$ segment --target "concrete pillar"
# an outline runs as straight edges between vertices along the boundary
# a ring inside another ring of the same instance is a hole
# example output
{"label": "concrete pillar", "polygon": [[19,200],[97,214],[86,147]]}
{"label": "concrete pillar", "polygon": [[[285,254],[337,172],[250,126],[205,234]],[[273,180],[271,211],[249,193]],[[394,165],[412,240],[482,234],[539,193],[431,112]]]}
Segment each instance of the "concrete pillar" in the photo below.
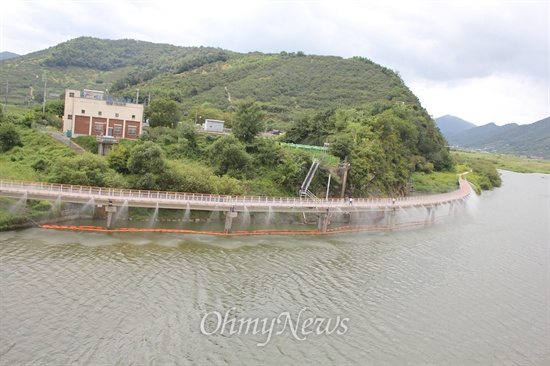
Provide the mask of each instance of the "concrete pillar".
{"label": "concrete pillar", "polygon": [[329,214],[327,209],[327,213],[319,214],[318,225],[318,230],[322,232],[327,232],[329,219]]}
{"label": "concrete pillar", "polygon": [[105,211],[107,214],[107,229],[111,229],[112,228],[113,220],[113,214],[116,213],[117,209],[117,207],[110,204],[109,205],[105,207]]}
{"label": "concrete pillar", "polygon": [[389,218],[389,222],[388,226],[390,230],[393,230],[395,228],[397,212],[397,211],[395,207],[390,211]]}
{"label": "concrete pillar", "polygon": [[456,214],[456,206],[455,201],[451,201],[449,204],[449,216],[452,216]]}
{"label": "concrete pillar", "polygon": [[390,213],[392,212],[387,209],[384,210],[383,224],[384,226],[389,228],[390,224]]}
{"label": "concrete pillar", "polygon": [[435,207],[431,206],[427,207],[427,212],[425,220],[425,224],[431,224],[434,222],[435,218]]}
{"label": "concrete pillar", "polygon": [[231,233],[232,222],[233,218],[235,218],[238,216],[237,212],[231,211],[225,213],[225,227],[224,229],[225,233]]}
{"label": "concrete pillar", "polygon": [[343,214],[343,218],[344,222],[349,224],[352,221],[351,214],[350,212],[344,212]]}

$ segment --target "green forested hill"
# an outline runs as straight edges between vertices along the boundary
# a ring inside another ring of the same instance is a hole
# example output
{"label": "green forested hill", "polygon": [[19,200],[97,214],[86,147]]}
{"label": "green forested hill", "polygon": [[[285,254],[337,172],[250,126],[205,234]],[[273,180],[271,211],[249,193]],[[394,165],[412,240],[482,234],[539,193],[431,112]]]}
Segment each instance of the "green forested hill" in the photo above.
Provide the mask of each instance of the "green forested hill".
{"label": "green forested hill", "polygon": [[266,54],[255,53],[241,54],[212,47],[182,47],[131,40],[103,40],[87,37],[81,37],[42,51],[12,59],[0,61],[0,77],[10,89],[2,88],[2,100],[13,104],[41,103],[46,83],[46,98],[50,100],[49,93],[62,94],[66,88],[109,90],[113,95],[135,97],[139,87],[142,102],[150,93],[152,98],[167,97],[181,104],[182,109],[204,104],[223,110],[229,110],[236,100],[253,97],[263,103],[266,111],[273,113],[282,120],[290,120],[293,109],[320,109],[349,107],[362,108],[378,101],[395,101],[411,103],[419,106],[418,100],[403,83],[397,74],[364,58],[343,59],[339,57],[306,55],[301,52],[294,53]]}
{"label": "green forested hill", "polygon": [[[6,105],[26,105],[29,111],[41,105],[45,93],[47,101],[62,95],[67,88],[106,90],[113,96],[136,98],[139,90],[139,102],[149,106],[145,110],[146,117],[162,115],[162,123],[143,138],[149,144],[145,147],[133,146],[131,152],[121,153],[123,163],[113,163],[114,169],[123,175],[133,169],[135,175],[127,180],[127,185],[147,189],[184,189],[182,181],[200,166],[209,167],[215,175],[243,181],[240,187],[256,194],[270,192],[294,194],[311,163],[311,157],[258,139],[237,141],[234,136],[219,138],[198,138],[189,129],[199,115],[203,118],[223,118],[228,126],[248,120],[247,113],[262,117],[268,127],[280,128],[287,132],[280,139],[286,142],[320,145],[330,142],[330,153],[343,160],[346,156],[351,164],[346,192],[359,196],[404,193],[412,172],[426,173],[450,169],[452,165],[446,142],[430,116],[397,73],[362,57],[344,59],[340,57],[307,55],[302,52],[282,52],[278,54],[249,53],[245,54],[209,47],[182,47],[131,40],[105,40],[81,37],[42,51],[0,62],[2,85],[0,98]],[[139,171],[126,165],[128,154],[140,154],[140,148],[155,153],[161,160],[168,159],[168,173]],[[316,189],[324,193],[324,184],[331,168],[325,165],[320,171]],[[214,180],[218,186],[235,182]],[[254,103],[243,109],[251,99]],[[205,188],[201,191],[211,191],[215,188]]]}
{"label": "green forested hill", "polygon": [[[42,103],[45,83],[47,99],[51,99],[48,94],[62,94],[66,88],[110,90],[122,87],[128,88],[165,73],[171,74],[205,63],[228,59],[229,55],[236,54],[221,49],[206,47],[183,47],[132,40],[104,40],[87,37],[81,37],[44,50],[15,58],[0,61],[0,77],[4,86],[1,91],[2,102],[13,104]],[[133,87],[131,95],[135,96]]]}
{"label": "green forested hill", "polygon": [[178,99],[185,106],[191,106],[207,102],[214,107],[224,110],[231,107],[233,101],[253,96],[264,104],[266,110],[275,114],[284,120],[289,120],[293,110],[301,108],[317,110],[344,107],[360,108],[377,101],[395,100],[418,104],[416,98],[403,84],[399,77],[392,72],[374,64],[367,59],[355,58],[345,60],[337,57],[319,56],[298,56],[294,54],[264,55],[254,54],[228,60],[180,74],[176,78],[165,76],[156,80],[151,80],[144,89],[153,88],[155,94],[166,94],[170,97]]}

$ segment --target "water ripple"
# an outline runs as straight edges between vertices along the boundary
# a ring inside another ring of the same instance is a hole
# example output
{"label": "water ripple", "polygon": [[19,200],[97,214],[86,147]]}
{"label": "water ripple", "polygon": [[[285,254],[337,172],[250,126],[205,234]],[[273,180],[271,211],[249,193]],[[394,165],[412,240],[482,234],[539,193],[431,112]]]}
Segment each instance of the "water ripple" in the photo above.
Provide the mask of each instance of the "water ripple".
{"label": "water ripple", "polygon": [[[548,360],[549,308],[548,197],[520,187],[539,177],[511,175],[506,178],[507,187],[476,199],[476,209],[463,219],[422,229],[319,237],[260,237],[224,238],[208,236],[76,233],[34,229],[0,234],[0,365],[29,364],[306,364],[508,364],[539,365]],[[200,330],[201,319],[209,312],[228,313],[230,317],[272,319],[287,311],[295,321],[302,310],[302,319],[350,319],[345,334],[309,334],[306,340],[298,340],[288,327],[263,347],[257,345],[268,338],[262,333],[204,335]]]}

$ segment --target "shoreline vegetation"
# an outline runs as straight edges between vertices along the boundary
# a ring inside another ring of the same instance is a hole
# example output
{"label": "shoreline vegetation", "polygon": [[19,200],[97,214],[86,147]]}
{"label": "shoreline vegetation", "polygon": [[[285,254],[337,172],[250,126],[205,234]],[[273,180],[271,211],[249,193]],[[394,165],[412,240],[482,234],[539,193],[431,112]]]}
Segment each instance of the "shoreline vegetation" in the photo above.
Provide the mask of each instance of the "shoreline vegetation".
{"label": "shoreline vegetation", "polygon": [[[123,141],[116,153],[106,157],[100,157],[92,153],[96,146],[94,137],[81,137],[74,140],[89,151],[78,155],[67,146],[52,138],[49,134],[30,127],[34,121],[28,121],[24,115],[14,126],[18,137],[12,147],[4,151],[0,158],[0,179],[9,179],[39,181],[52,181],[52,171],[62,175],[66,169],[72,169],[73,175],[68,175],[68,182],[58,181],[64,178],[57,178],[58,183],[74,184],[75,174],[79,174],[87,179],[91,177],[107,186],[115,187],[119,185],[126,188],[126,183],[122,174],[109,168],[123,161],[127,164],[129,151],[136,142]],[[509,170],[524,173],[536,172],[550,174],[550,162],[542,160],[534,160],[499,154],[492,154],[463,151],[450,151],[454,166],[447,171],[413,172],[410,177],[409,183],[414,189],[406,194],[413,195],[450,192],[458,187],[458,174],[468,171],[467,180],[472,183],[477,194],[501,185],[501,181],[497,169]],[[23,210],[13,213],[13,207],[18,204],[16,199],[1,198],[0,203],[0,231],[36,226],[40,223],[54,223],[72,219],[82,216],[74,206],[63,204],[57,208],[54,202],[28,200]],[[199,164],[186,160],[187,168],[195,169],[198,173],[190,176],[190,192],[197,182],[202,182],[211,188],[212,193],[225,194],[242,194],[251,190],[250,182],[244,184],[247,190],[243,190],[243,181],[226,175],[218,176]],[[273,189],[267,181],[252,188],[256,193],[265,190],[267,196],[285,196],[285,191]],[[152,215],[148,209],[131,209],[128,214],[131,220],[144,221]],[[179,221],[181,214],[161,210],[158,214],[159,221]],[[210,212],[193,212],[190,219],[200,222],[209,222]],[[292,159],[303,158],[306,162],[312,160],[308,152],[292,149]],[[212,146],[217,140],[210,137],[189,132],[192,137]],[[150,149],[147,153],[157,153],[161,157],[164,152],[156,143],[144,141]],[[297,217],[282,217],[280,223],[295,223],[301,220]],[[278,148],[274,140],[262,139],[267,145],[263,149]],[[164,161],[164,168],[177,166],[178,162]],[[148,164],[142,172],[147,175],[147,169],[159,168]],[[334,167],[325,167],[325,173],[334,172]],[[156,139],[168,138],[161,133]],[[336,191],[340,182],[336,176]],[[103,175],[106,171],[111,172],[111,176]],[[284,164],[292,164],[291,158]],[[323,191],[326,188],[317,182]],[[302,172],[298,171],[294,173],[299,176]],[[54,126],[48,129],[57,130]]]}
{"label": "shoreline vegetation", "polygon": [[465,161],[485,161],[492,164],[495,168],[520,173],[537,173],[550,174],[550,160],[534,159],[512,155],[493,153],[489,153],[465,150],[451,150],[452,157]]}
{"label": "shoreline vegetation", "polygon": [[[501,183],[497,169],[508,170],[521,173],[539,173],[550,174],[550,161],[536,160],[500,154],[493,154],[465,151],[450,151],[455,164],[452,172],[434,172],[428,173],[416,172],[411,175],[411,183],[414,187],[414,191],[409,194],[428,194],[449,192],[456,189],[459,172],[469,172],[467,179],[472,183],[477,194],[495,187],[499,187]],[[13,230],[33,227],[47,223],[56,223],[78,219],[88,219],[93,216],[84,214],[71,204],[62,204],[57,208],[54,202],[28,200],[23,211],[13,212],[13,207],[18,203],[16,199],[0,198],[0,231]],[[32,180],[36,181],[44,178],[37,166],[43,162],[34,155],[30,156],[30,161],[24,157],[22,147],[20,146],[14,150],[7,152],[0,157],[0,178],[5,179]],[[21,131],[22,141],[39,156],[38,146],[62,156],[72,154],[66,146],[54,140],[47,134],[41,133],[33,129]],[[149,221],[152,214],[151,209],[130,208],[127,216],[129,221],[143,222]],[[158,222],[182,222],[181,213],[161,209],[158,213]],[[192,212],[189,222],[197,222],[206,223],[212,220],[210,212]],[[300,223],[300,217],[280,217],[276,224],[295,224]],[[94,148],[93,144],[88,147]]]}

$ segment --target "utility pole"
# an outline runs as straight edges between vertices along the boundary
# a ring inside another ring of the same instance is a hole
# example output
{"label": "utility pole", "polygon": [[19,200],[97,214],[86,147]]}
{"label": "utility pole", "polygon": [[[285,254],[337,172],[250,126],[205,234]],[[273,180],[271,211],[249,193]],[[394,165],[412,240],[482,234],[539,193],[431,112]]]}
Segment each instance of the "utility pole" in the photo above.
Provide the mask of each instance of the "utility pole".
{"label": "utility pole", "polygon": [[341,198],[344,198],[345,194],[347,178],[347,175],[350,168],[350,165],[348,161],[347,163],[347,156],[346,156],[342,165],[340,167],[344,169],[343,176],[343,181],[342,185]]}
{"label": "utility pole", "polygon": [[8,102],[9,85],[9,80],[10,79],[6,78],[6,91],[5,100],[6,110],[7,112]]}
{"label": "utility pole", "polygon": [[328,200],[329,194],[330,183],[331,179],[331,175],[329,174],[327,186],[326,197],[327,201]]}
{"label": "utility pole", "polygon": [[139,104],[139,93],[140,89],[137,89],[137,92],[136,103]]}
{"label": "utility pole", "polygon": [[46,87],[47,79],[45,79],[44,82],[44,86],[43,103],[43,114],[45,113],[46,97]]}

